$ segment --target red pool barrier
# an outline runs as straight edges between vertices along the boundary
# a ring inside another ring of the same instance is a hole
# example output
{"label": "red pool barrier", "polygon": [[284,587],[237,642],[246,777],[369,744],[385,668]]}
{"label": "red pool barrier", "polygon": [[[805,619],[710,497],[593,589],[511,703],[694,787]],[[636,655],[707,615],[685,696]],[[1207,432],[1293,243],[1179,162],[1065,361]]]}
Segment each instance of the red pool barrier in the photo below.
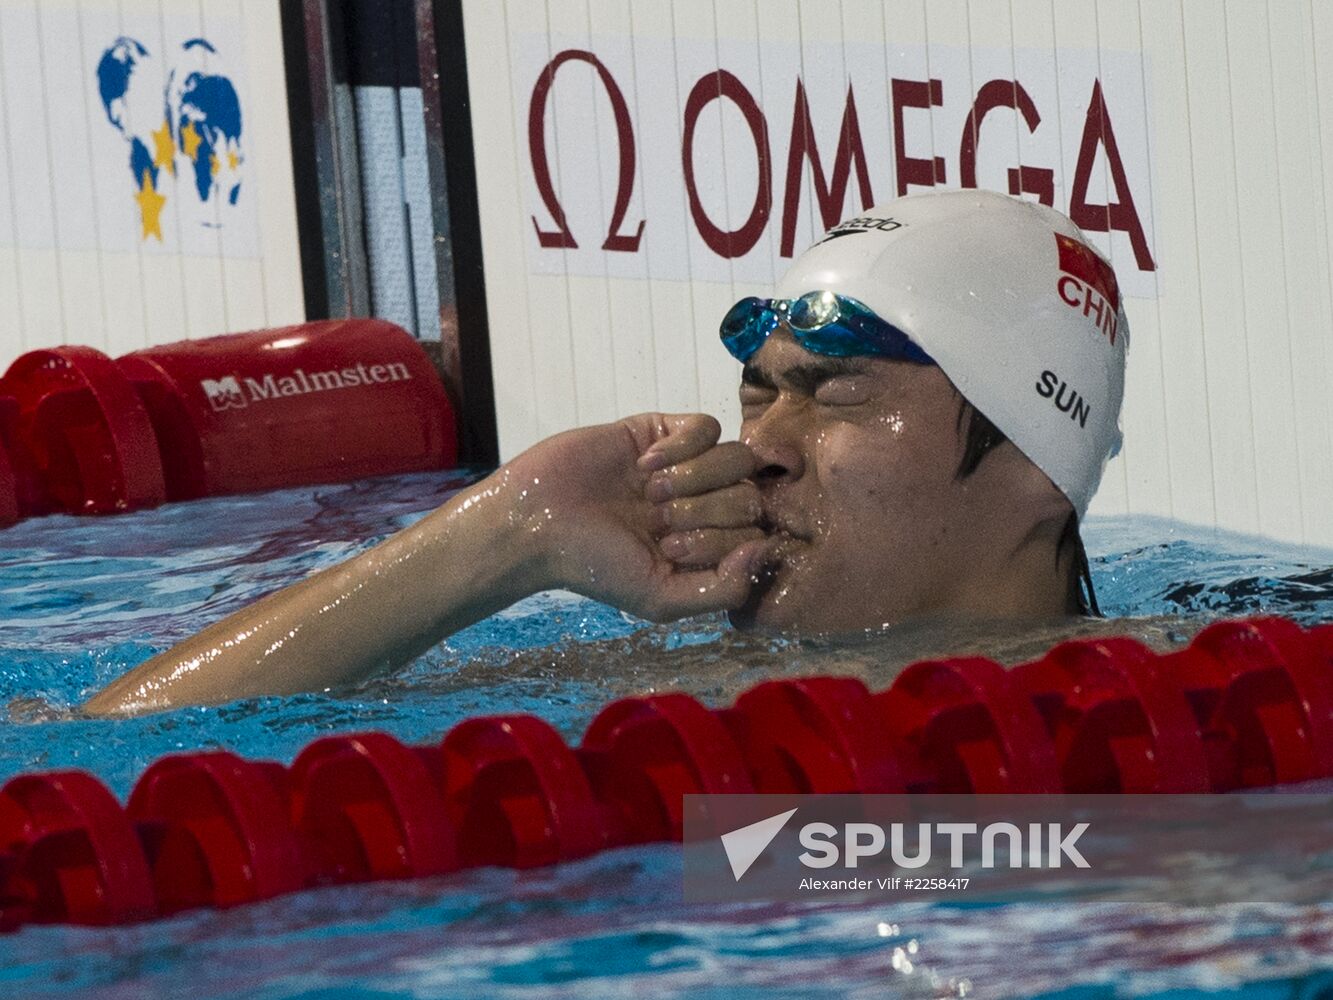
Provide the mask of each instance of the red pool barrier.
{"label": "red pool barrier", "polygon": [[510,715],[467,720],[454,727],[442,741],[445,810],[458,835],[458,853],[464,865],[496,864],[516,868],[537,867],[585,856],[608,845],[605,812],[596,802],[588,780],[575,755],[548,723],[534,716]]}
{"label": "red pool barrier", "polygon": [[224,750],[164,757],[148,768],[131,793],[127,812],[138,823],[150,864],[160,909],[164,914],[199,906],[225,907],[264,899],[306,886],[309,868],[290,821],[288,801],[281,788],[274,786],[269,769]]}
{"label": "red pool barrier", "polygon": [[77,770],[17,776],[0,788],[0,852],[8,856],[0,886],[0,906],[11,918],[36,922],[68,922],[84,924],[114,924],[146,919],[158,913],[149,870],[131,820],[110,792],[93,777]]}
{"label": "red pool barrier", "polygon": [[1055,750],[1040,715],[1016,677],[993,660],[975,657],[918,662],[906,668],[886,691],[877,695],[883,729],[904,748],[904,766],[910,791],[942,793],[1046,793],[1060,790]]}
{"label": "red pool barrier", "polygon": [[1157,666],[1158,659],[1149,649],[1131,639],[1062,642],[1040,660],[1017,667],[1012,675],[1025,688],[1044,719],[1055,746],[1063,789],[1068,792],[1197,793],[1210,791],[1209,776],[1201,732],[1180,684]]}
{"label": "red pool barrier", "polygon": [[1212,790],[1221,791],[1304,781],[1333,774],[1333,674],[1318,659],[1314,643],[1296,626],[1276,619],[1218,622],[1199,633],[1185,650],[1164,658],[1163,669],[1175,673],[1185,690],[1203,734]]}
{"label": "red pool barrier", "polygon": [[310,852],[319,880],[337,883],[438,875],[460,867],[455,854],[454,832],[447,821],[436,778],[421,751],[410,748],[385,733],[370,733],[325,737],[306,747],[290,768],[295,788],[292,797],[292,817]]}
{"label": "red pool barrier", "polygon": [[79,772],[21,775],[0,789],[0,930],[38,921],[125,923],[196,906],[228,906],[320,884],[442,874],[483,864],[527,868],[579,858],[608,847],[681,838],[684,794],[740,792],[1200,792],[1333,777],[1333,624],[1306,631],[1283,619],[1259,618],[1210,625],[1184,650],[1162,656],[1127,638],[1064,642],[1036,661],[1008,669],[982,657],[927,661],[907,667],[885,691],[871,693],[859,679],[828,677],[767,681],[741,694],[732,706],[711,711],[684,693],[660,694],[614,701],[594,718],[577,750],[539,717],[516,715],[471,719],[456,725],[438,745],[408,747],[382,732],[339,735],[314,741],[289,768],[220,751],[166,757],[146,769],[124,810],[94,777]]}
{"label": "red pool barrier", "polygon": [[160,448],[168,499],[176,500],[449,467],[456,461],[454,416],[442,382],[419,344],[399,326],[378,319],[345,319],[155,346],[123,356],[116,363],[141,397]]}
{"label": "red pool barrier", "polygon": [[16,449],[19,402],[12,396],[0,395],[0,529],[16,522],[27,512],[22,507],[19,494],[20,488],[14,453]]}
{"label": "red pool barrier", "polygon": [[578,752],[580,763],[590,779],[596,797],[614,810],[609,834],[612,843],[627,844],[681,839],[683,824],[683,796],[687,794],[740,793],[755,791],[744,757],[719,716],[683,693],[671,693],[622,699],[607,706],[591,721]]}
{"label": "red pool barrier", "polygon": [[734,707],[722,713],[750,765],[758,793],[899,793],[908,790],[900,765],[901,750],[884,730],[878,715],[880,710],[863,682],[852,678],[816,677],[762,683],[739,696]]}
{"label": "red pool barrier", "polygon": [[84,514],[104,514],[155,506],[167,499],[162,467],[150,418],[132,384],[110,358],[91,347],[65,346],[28,352],[14,361],[0,382],[0,392],[18,403],[17,434],[32,462],[41,489],[31,513],[66,512]]}
{"label": "red pool barrier", "polygon": [[131,353],[115,361],[89,347],[65,346],[28,352],[15,361],[0,381],[0,528],[30,514],[106,514],[154,506],[163,502],[451,467],[457,459],[455,417],[440,377],[420,345],[400,327],[377,319],[346,319],[162,345]]}
{"label": "red pool barrier", "polygon": [[1310,636],[1316,648],[1322,650],[1325,660],[1325,665],[1333,670],[1333,623],[1316,626],[1310,630]]}

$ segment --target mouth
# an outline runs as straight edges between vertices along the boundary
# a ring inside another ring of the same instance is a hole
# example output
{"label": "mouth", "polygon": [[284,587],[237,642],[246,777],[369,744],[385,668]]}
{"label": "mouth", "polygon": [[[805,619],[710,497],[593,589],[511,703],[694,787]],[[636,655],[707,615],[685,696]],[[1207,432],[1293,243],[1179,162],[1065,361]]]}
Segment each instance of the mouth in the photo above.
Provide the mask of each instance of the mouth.
{"label": "mouth", "polygon": [[810,536],[779,515],[765,511],[758,522],[758,527],[768,536],[795,542],[811,542]]}
{"label": "mouth", "polygon": [[776,574],[777,570],[787,565],[791,556],[812,542],[812,537],[783,517],[773,512],[765,512],[758,523],[758,527],[771,539],[776,541],[768,568],[768,576]]}
{"label": "mouth", "polygon": [[811,543],[810,537],[784,518],[771,511],[765,511],[757,524],[767,537],[775,541],[763,567],[755,577],[753,586],[744,605],[730,612],[731,622],[739,628],[753,628],[759,619],[763,608],[782,594],[790,575],[800,561],[799,552]]}

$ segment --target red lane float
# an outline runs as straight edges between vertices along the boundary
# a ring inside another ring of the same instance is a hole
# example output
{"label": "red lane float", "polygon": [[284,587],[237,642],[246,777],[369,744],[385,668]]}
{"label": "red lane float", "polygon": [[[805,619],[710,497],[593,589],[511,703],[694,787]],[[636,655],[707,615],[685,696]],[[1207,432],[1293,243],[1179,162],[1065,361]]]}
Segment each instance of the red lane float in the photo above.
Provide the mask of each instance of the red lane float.
{"label": "red lane float", "polygon": [[1304,781],[1333,774],[1333,673],[1309,637],[1293,624],[1273,617],[1246,621],[1220,622],[1201,630],[1187,649],[1164,658],[1164,669],[1172,671],[1182,683],[1202,729],[1213,791]]}
{"label": "red lane float", "polygon": [[18,435],[32,462],[41,488],[33,513],[65,512],[87,514],[104,514],[155,506],[166,499],[162,468],[149,416],[128,378],[108,356],[90,347],[66,346],[29,352],[16,359],[0,382],[0,392],[15,399],[18,406]]}
{"label": "red lane float", "polygon": [[377,475],[450,467],[456,458],[454,418],[444,387],[418,343],[400,327],[379,319],[328,321],[152,347],[126,355],[116,363],[143,400],[160,448],[169,499],[175,500],[363,478]]}
{"label": "red lane float", "polygon": [[576,756],[549,724],[535,716],[511,715],[466,720],[450,731],[441,743],[445,810],[458,834],[459,855],[465,865],[494,864],[518,868],[537,867],[582,857],[607,846],[604,818]]}
{"label": "red lane float", "polygon": [[900,793],[908,789],[900,768],[898,748],[887,738],[877,714],[879,709],[864,683],[852,678],[816,677],[764,682],[740,696],[732,709],[721,713],[745,754],[759,793]]}
{"label": "red lane float", "polygon": [[453,466],[457,456],[455,418],[441,379],[419,344],[401,328],[381,320],[351,318],[151,347],[113,361],[95,348],[68,346],[32,351],[18,358],[0,381],[0,527],[26,516],[49,513],[102,514],[152,507],[165,501],[339,481]]}
{"label": "red lane float", "polygon": [[1015,668],[1014,679],[1026,689],[1041,714],[1055,745],[1063,789],[1068,792],[1199,793],[1211,790],[1201,732],[1179,683],[1157,667],[1157,656],[1141,644],[1129,639],[1062,642],[1043,658]]}
{"label": "red lane float", "polygon": [[1322,650],[1327,664],[1333,665],[1333,623],[1316,626],[1310,630],[1309,635],[1316,648]]}
{"label": "red lane float", "polygon": [[15,522],[28,513],[20,499],[19,474],[16,467],[19,407],[18,401],[12,396],[0,394],[0,529]]}
{"label": "red lane float", "polygon": [[149,767],[131,792],[127,813],[138,822],[152,871],[159,905],[164,914],[199,906],[224,907],[268,898],[306,885],[306,860],[290,821],[288,801],[265,766],[245,760],[226,750],[166,757]]}
{"label": "red lane float", "polygon": [[308,746],[295,760],[290,770],[296,790],[292,796],[292,818],[310,849],[320,881],[343,882],[406,878],[441,874],[459,867],[454,851],[454,832],[447,821],[436,778],[421,751],[409,748],[385,733],[369,733],[323,738]]}
{"label": "red lane float", "polygon": [[591,722],[577,754],[598,799],[614,810],[607,838],[617,845],[681,839],[683,827],[683,796],[687,794],[743,793],[755,790],[741,752],[720,718],[687,694],[671,693],[622,699],[607,706]]}
{"label": "red lane float", "polygon": [[148,865],[132,823],[112,794],[92,776],[76,770],[17,776],[0,789],[0,850],[9,856],[7,876],[0,891],[0,906],[12,915],[34,922],[68,922],[84,924],[113,924],[145,919],[157,913]]}
{"label": "red lane float", "polygon": [[1046,793],[1060,790],[1055,752],[1041,717],[1018,678],[996,662],[979,656],[916,663],[906,668],[888,690],[876,696],[884,730],[903,746],[909,791],[944,793]]}
{"label": "red lane float", "polygon": [[742,792],[1212,792],[1333,777],[1333,624],[1306,631],[1283,619],[1259,618],[1210,625],[1182,651],[1159,656],[1131,639],[1069,641],[1010,671],[981,657],[930,661],[908,666],[884,692],[872,693],[856,678],[822,677],[767,681],[740,695],[732,706],[712,711],[680,692],[623,699],[604,707],[573,750],[546,721],[525,714],[480,718],[457,724],[438,745],[410,747],[381,732],[331,736],[313,742],[289,768],[220,751],[166,757],[146,769],[124,810],[96,779],[80,772],[22,775],[0,788],[0,930],[39,920],[102,924],[144,919],[194,906],[229,906],[314,885],[441,874],[489,863],[523,869],[578,858],[608,847],[681,838],[686,794]]}

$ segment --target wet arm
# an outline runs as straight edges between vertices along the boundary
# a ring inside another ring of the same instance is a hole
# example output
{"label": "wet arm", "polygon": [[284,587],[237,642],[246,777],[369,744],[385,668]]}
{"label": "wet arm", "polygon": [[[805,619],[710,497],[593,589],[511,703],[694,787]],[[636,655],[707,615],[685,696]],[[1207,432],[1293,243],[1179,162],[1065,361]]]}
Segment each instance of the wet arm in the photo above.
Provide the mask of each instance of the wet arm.
{"label": "wet arm", "polygon": [[754,456],[738,442],[718,444],[718,422],[704,415],[643,414],[613,423],[570,431],[547,439],[414,525],[350,560],[269,596],[144,663],[90,699],[83,708],[93,714],[136,713],[344,685],[408,662],[448,635],[536,591],[563,586],[660,622],[704,611],[739,607],[771,545],[756,524],[760,511],[753,483]]}
{"label": "wet arm", "polygon": [[448,635],[548,585],[539,547],[528,543],[518,518],[508,474],[503,470],[458,495],[425,518],[360,555],[274,593],[141,664],[90,699],[83,708],[93,714],[136,714],[188,704],[220,703],[236,698],[314,690],[354,682],[416,657]]}

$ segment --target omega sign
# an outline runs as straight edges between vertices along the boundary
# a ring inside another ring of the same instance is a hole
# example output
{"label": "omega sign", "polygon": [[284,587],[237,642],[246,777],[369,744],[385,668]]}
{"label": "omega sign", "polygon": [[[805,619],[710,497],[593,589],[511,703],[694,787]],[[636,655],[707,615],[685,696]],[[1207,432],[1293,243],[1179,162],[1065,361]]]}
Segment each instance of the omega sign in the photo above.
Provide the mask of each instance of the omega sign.
{"label": "omega sign", "polygon": [[515,106],[528,108],[519,128],[527,148],[529,263],[533,271],[615,277],[770,283],[784,270],[787,260],[840,219],[884,200],[934,186],[991,188],[1038,200],[1067,213],[1112,260],[1126,295],[1156,296],[1146,68],[1141,53],[1074,49],[1040,50],[908,46],[725,40],[695,41],[613,36],[573,39],[515,33],[511,38]]}

